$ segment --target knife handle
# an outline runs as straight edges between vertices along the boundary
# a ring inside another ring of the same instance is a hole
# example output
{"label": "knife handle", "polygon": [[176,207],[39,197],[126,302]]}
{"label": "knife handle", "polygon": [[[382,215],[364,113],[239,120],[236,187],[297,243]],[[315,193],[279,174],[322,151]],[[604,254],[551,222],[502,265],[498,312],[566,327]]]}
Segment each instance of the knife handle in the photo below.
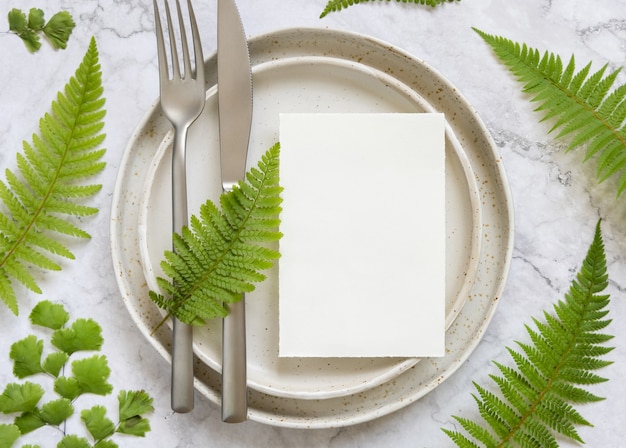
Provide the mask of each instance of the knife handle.
{"label": "knife handle", "polygon": [[231,304],[229,308],[229,314],[224,318],[223,325],[222,383],[222,421],[230,423],[239,423],[247,420],[247,383],[246,350],[245,305],[245,295],[239,302]]}

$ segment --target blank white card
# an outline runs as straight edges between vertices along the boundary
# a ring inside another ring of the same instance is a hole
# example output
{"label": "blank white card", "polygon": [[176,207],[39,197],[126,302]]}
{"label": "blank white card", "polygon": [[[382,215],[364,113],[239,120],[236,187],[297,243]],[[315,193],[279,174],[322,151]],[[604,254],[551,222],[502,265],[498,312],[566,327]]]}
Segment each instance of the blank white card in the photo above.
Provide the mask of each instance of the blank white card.
{"label": "blank white card", "polygon": [[279,268],[279,354],[283,357],[390,357],[443,356],[445,347],[445,123],[443,114],[280,114],[280,183],[284,186]]}

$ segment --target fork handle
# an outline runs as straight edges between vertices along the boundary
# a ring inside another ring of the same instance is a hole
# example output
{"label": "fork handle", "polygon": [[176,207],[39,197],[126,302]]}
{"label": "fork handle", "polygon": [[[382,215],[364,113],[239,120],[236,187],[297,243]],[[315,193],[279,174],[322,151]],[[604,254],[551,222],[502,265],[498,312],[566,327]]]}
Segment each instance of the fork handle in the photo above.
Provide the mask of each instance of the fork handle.
{"label": "fork handle", "polygon": [[246,349],[245,304],[245,295],[240,301],[229,305],[229,313],[223,320],[222,388],[222,421],[230,423],[239,423],[247,420],[247,394]]}
{"label": "fork handle", "polygon": [[182,322],[174,317],[172,360],[171,406],[174,411],[180,413],[190,412],[194,406],[193,371],[193,352],[192,348],[193,334],[193,327]]}
{"label": "fork handle", "polygon": [[[194,379],[193,364],[193,330],[192,326],[185,324],[174,317],[172,352],[171,391],[171,407],[176,412],[185,413],[191,411],[194,406],[194,394],[193,383]],[[187,225],[188,218],[187,199],[186,164],[186,153],[187,127],[175,129],[172,159],[172,207],[173,231],[180,234],[183,226]]]}

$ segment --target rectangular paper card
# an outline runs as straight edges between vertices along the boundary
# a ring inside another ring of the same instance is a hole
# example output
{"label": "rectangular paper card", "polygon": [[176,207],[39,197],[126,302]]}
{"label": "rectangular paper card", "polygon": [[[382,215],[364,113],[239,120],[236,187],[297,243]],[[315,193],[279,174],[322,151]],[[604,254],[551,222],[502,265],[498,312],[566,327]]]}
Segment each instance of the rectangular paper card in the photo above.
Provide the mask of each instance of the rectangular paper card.
{"label": "rectangular paper card", "polygon": [[374,114],[280,114],[280,183],[284,186],[279,268],[279,354],[283,357],[415,357],[444,355],[445,323],[445,155],[444,118],[443,114],[378,113]]}

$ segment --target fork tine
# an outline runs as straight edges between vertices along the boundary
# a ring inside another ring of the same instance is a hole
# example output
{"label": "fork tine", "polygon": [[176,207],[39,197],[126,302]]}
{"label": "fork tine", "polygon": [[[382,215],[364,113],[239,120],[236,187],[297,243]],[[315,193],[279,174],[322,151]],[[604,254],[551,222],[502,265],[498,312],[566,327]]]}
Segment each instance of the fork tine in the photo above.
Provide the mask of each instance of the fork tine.
{"label": "fork tine", "polygon": [[[172,69],[173,79],[177,79],[180,78],[180,70],[178,58],[178,54],[176,46],[176,39],[172,23],[170,11],[169,4],[167,0],[165,0],[166,15],[168,27],[170,43],[171,50],[172,64]],[[181,23],[181,29],[183,29],[183,25]]]}
{"label": "fork tine", "polygon": [[169,79],[168,66],[166,57],[165,46],[163,38],[163,34],[160,16],[159,11],[156,0],[153,0],[154,11],[155,17],[155,25],[157,41],[157,50],[158,58],[159,76],[161,85]]}
{"label": "fork tine", "polygon": [[182,45],[183,58],[184,68],[184,77],[191,77],[191,64],[189,54],[187,38],[184,24],[179,0],[176,0],[177,13],[179,22]]}
{"label": "fork tine", "polygon": [[190,17],[192,34],[194,50],[195,68],[195,73],[194,71],[195,78],[200,84],[204,85],[204,60],[200,36],[198,28],[194,11],[191,2],[191,0],[187,0]]}

